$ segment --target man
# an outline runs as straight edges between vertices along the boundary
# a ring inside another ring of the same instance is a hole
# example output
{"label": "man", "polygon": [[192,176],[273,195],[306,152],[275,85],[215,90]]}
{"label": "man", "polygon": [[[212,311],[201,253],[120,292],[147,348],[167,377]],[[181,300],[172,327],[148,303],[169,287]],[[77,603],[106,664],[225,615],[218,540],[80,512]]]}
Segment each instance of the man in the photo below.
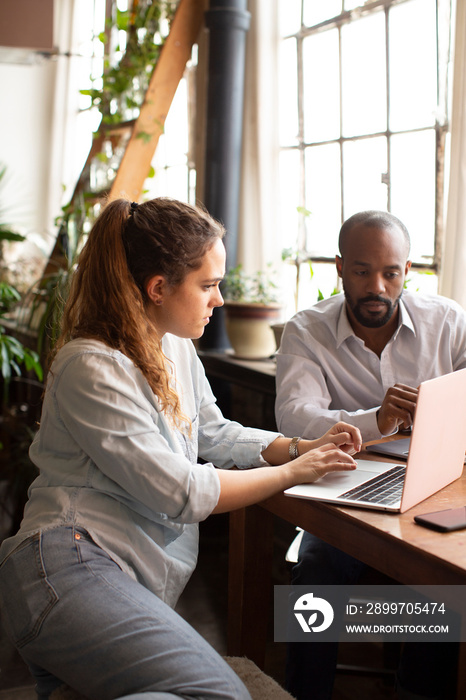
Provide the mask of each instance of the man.
{"label": "man", "polygon": [[[454,302],[445,298],[404,291],[404,284],[411,265],[409,258],[410,241],[408,231],[401,221],[391,214],[377,211],[365,211],[350,217],[341,227],[336,267],[343,284],[344,295],[337,295],[295,315],[286,325],[277,359],[277,386],[276,417],[279,430],[286,434],[313,438],[341,419],[360,428],[363,441],[380,438],[411,427],[418,393],[417,388],[421,381],[466,367],[466,313]],[[290,644],[287,672],[288,689],[298,700],[331,698],[337,654],[337,644],[297,644]],[[300,548],[298,563],[293,570],[293,585],[357,583],[366,566],[308,533],[304,533]],[[424,673],[425,686],[420,689],[418,679],[401,676],[399,681],[420,696],[432,697],[437,665],[432,664],[433,675]],[[407,644],[407,655],[415,653],[417,645]]]}

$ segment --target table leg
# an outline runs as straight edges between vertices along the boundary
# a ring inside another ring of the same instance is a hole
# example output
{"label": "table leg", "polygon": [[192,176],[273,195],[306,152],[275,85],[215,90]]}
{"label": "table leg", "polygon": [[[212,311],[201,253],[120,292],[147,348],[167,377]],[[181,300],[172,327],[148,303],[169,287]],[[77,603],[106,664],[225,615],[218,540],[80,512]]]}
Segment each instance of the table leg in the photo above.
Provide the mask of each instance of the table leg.
{"label": "table leg", "polygon": [[466,643],[462,642],[459,646],[458,666],[457,689],[457,695],[456,693],[457,700],[463,700],[466,696]]}
{"label": "table leg", "polygon": [[229,554],[228,637],[228,655],[245,656],[254,662],[260,668],[264,668],[268,623],[272,598],[273,515],[256,505],[230,513]]}

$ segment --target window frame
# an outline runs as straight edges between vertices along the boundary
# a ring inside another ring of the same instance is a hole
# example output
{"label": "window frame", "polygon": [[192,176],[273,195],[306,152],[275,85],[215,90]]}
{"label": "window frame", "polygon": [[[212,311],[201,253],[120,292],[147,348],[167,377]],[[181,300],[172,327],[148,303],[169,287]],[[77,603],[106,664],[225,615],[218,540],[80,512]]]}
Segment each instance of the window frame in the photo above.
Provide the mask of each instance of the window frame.
{"label": "window frame", "polygon": [[[429,131],[435,133],[435,199],[434,250],[431,262],[413,261],[412,268],[421,271],[426,271],[438,275],[441,268],[445,232],[446,176],[446,162],[448,155],[448,136],[450,129],[450,102],[448,73],[452,40],[452,0],[436,0],[437,68],[437,103],[439,107],[436,113],[434,125],[407,129],[391,130],[389,116],[390,105],[389,14],[391,9],[397,5],[404,4],[412,0],[374,0],[351,10],[342,10],[341,14],[311,26],[304,26],[303,19],[305,0],[301,0],[301,25],[297,32],[282,36],[282,41],[294,38],[296,42],[297,70],[297,104],[298,126],[297,143],[280,146],[280,151],[299,151],[299,190],[298,195],[300,214],[298,218],[297,253],[300,263],[334,263],[334,259],[323,255],[311,255],[306,248],[306,198],[305,185],[306,177],[305,154],[308,149],[329,144],[338,144],[340,161],[340,211],[341,224],[345,219],[343,152],[345,143],[359,141],[369,138],[386,137],[387,171],[382,178],[387,187],[387,211],[391,211],[391,139],[395,135]],[[307,37],[332,29],[337,29],[339,38],[339,80],[340,98],[342,91],[342,66],[341,33],[343,26],[379,11],[384,11],[386,63],[385,67],[386,111],[386,130],[354,136],[344,136],[342,132],[342,103],[340,99],[340,133],[338,138],[319,141],[304,141],[304,73],[303,42]]]}

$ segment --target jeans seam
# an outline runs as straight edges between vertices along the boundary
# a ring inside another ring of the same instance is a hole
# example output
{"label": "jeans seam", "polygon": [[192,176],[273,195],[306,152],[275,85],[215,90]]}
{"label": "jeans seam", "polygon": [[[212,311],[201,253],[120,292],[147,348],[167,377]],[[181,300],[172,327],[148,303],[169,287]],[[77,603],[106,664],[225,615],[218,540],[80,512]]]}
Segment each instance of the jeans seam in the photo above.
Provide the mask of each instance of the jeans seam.
{"label": "jeans seam", "polygon": [[[142,610],[148,609],[132,598],[133,597],[127,595],[122,589],[115,586],[104,574],[95,571],[91,564],[82,559],[80,543],[79,541],[74,540],[74,544],[79,561],[89,572],[94,577],[102,581],[114,591],[138,606]],[[80,529],[85,532],[93,546],[105,553],[105,551],[99,545],[95,543],[90,534],[83,528],[73,528],[73,538],[76,531]],[[123,574],[129,576],[128,572],[124,572],[114,560],[110,556],[109,559],[112,564],[121,570]]]}
{"label": "jeans seam", "polygon": [[16,642],[17,648],[22,648],[32,641],[37,637],[44,622],[49,613],[58,601],[59,597],[55,589],[48,578],[45,569],[42,553],[42,535],[38,533],[31,538],[34,555],[40,576],[46,585],[46,589],[49,595],[49,601],[31,629],[28,634],[23,637]]}

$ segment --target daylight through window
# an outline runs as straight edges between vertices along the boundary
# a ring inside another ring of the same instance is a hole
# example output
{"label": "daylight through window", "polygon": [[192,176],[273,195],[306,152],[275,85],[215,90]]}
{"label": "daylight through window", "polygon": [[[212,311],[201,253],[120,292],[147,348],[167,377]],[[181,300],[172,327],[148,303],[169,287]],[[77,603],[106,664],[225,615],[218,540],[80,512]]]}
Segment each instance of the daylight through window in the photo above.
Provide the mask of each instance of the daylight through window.
{"label": "daylight through window", "polygon": [[[389,210],[403,220],[411,234],[413,267],[434,272],[438,269],[440,242],[443,230],[445,190],[444,172],[448,141],[448,75],[450,56],[451,0],[384,0],[362,3],[349,0],[329,0],[325,2],[280,0],[280,25],[282,36],[280,63],[281,228],[283,245],[291,262],[311,256],[314,280],[305,270],[301,272],[300,308],[316,301],[309,294],[329,295],[337,282],[333,264],[341,222],[356,212],[365,209]],[[436,292],[436,277],[423,274],[421,283]],[[419,275],[413,274],[419,287]]]}

